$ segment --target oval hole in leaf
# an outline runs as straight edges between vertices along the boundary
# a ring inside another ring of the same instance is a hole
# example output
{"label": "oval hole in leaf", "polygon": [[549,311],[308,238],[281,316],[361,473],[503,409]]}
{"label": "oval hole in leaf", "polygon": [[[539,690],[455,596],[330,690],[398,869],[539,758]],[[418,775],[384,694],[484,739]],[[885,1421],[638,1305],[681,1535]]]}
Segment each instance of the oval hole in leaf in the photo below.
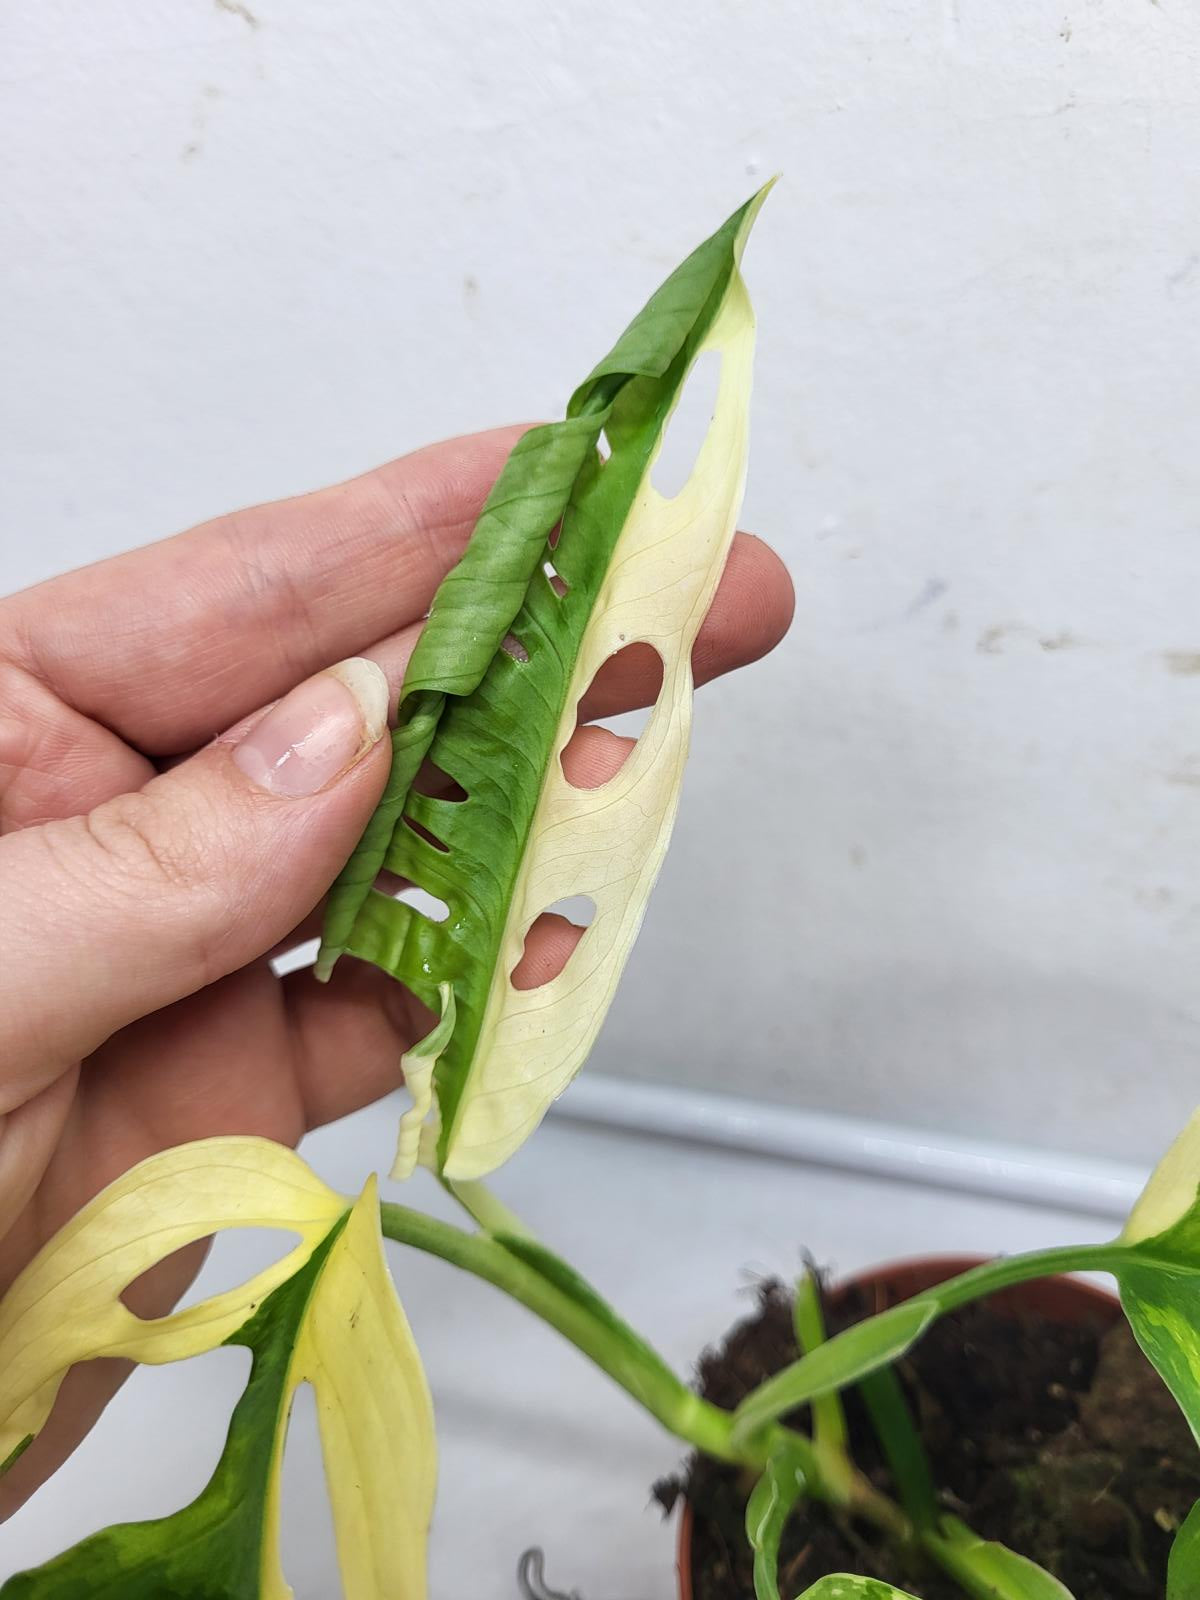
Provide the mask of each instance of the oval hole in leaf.
{"label": "oval hole in leaf", "polygon": [[[119,1297],[128,1310],[143,1318],[167,1314],[177,1299],[181,1306],[190,1306],[240,1286],[283,1257],[300,1241],[298,1235],[286,1229],[252,1227],[223,1230],[206,1255],[202,1245],[189,1246],[168,1256],[130,1281]],[[179,1283],[179,1275],[199,1265],[201,1269],[195,1280],[181,1293],[169,1287]],[[169,1293],[170,1305],[156,1305],[156,1287],[159,1300]]]}
{"label": "oval hole in leaf", "polygon": [[501,645],[502,651],[515,661],[521,664],[529,663],[529,653],[520,639],[510,632],[505,637]]}
{"label": "oval hole in leaf", "polygon": [[409,885],[395,894],[394,898],[412,906],[419,914],[436,923],[445,922],[449,916],[449,906],[445,901],[433,895],[416,885]]}
{"label": "oval hole in leaf", "polygon": [[664,675],[663,659],[654,647],[644,641],[638,641],[622,646],[603,663],[584,697],[583,705],[592,720],[603,717],[611,728],[630,733],[632,718],[640,719],[639,734],[661,694]]}
{"label": "oval hole in leaf", "polygon": [[562,598],[567,592],[569,586],[551,561],[547,560],[543,562],[543,572],[551,589],[557,598]]}
{"label": "oval hole in leaf", "polygon": [[677,406],[667,425],[665,436],[651,471],[651,481],[655,490],[666,499],[673,499],[687,484],[713,420],[720,378],[721,354],[716,348],[701,352],[688,377]]}
{"label": "oval hole in leaf", "polygon": [[558,976],[563,970],[595,916],[595,902],[587,895],[573,895],[559,900],[539,915],[529,930],[522,955],[511,975],[512,987],[520,992],[542,987]]}
{"label": "oval hole in leaf", "polygon": [[602,463],[608,460],[611,455],[611,446],[605,430],[601,430],[597,442],[597,451]]}
{"label": "oval hole in leaf", "polygon": [[582,894],[564,897],[548,907],[541,915],[546,916],[557,916],[563,918],[576,927],[584,929],[591,925],[596,913],[596,905],[590,896]]}
{"label": "oval hole in leaf", "polygon": [[404,815],[402,819],[404,825],[419,838],[441,853],[449,853],[449,846],[430,832],[426,827],[408,815]]}
{"label": "oval hole in leaf", "polygon": [[[646,642],[637,642],[624,646],[604,662],[582,700],[579,713],[589,720],[577,729],[560,756],[564,776],[573,787],[587,789],[600,787],[621,769],[641,735],[661,694],[664,675],[663,661],[657,650]],[[633,710],[619,711],[615,708],[643,702]]]}
{"label": "oval hole in leaf", "polygon": [[426,760],[419,771],[411,786],[413,792],[432,798],[460,804],[468,798],[467,791],[454,779],[430,761]]}

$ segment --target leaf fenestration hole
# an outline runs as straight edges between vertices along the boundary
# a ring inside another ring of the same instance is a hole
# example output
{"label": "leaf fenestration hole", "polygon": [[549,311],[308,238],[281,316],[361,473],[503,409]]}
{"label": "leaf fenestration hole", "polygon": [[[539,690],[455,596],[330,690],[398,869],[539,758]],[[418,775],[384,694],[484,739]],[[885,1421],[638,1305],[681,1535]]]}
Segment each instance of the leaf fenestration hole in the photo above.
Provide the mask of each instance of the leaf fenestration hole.
{"label": "leaf fenestration hole", "polygon": [[561,974],[595,916],[596,905],[589,895],[573,895],[559,900],[539,915],[529,929],[522,954],[511,975],[512,989],[522,992],[541,988]]}
{"label": "leaf fenestration hole", "polygon": [[[640,641],[624,646],[602,664],[580,703],[577,729],[560,754],[563,775],[574,788],[593,790],[612,779],[628,759],[661,695],[664,676],[663,660],[654,646]],[[622,710],[631,706],[641,709]]]}
{"label": "leaf fenestration hole", "polygon": [[503,640],[501,646],[502,651],[515,661],[521,664],[529,663],[529,654],[522,641],[510,632]]}
{"label": "leaf fenestration hole", "polygon": [[600,458],[602,464],[610,458],[612,453],[609,439],[605,430],[601,430],[597,442],[597,453]]}
{"label": "leaf fenestration hole", "polygon": [[425,760],[411,786],[413,792],[428,797],[460,804],[468,798],[467,791],[452,777],[431,761]]}
{"label": "leaf fenestration hole", "polygon": [[280,1482],[280,1551],[285,1574],[304,1579],[302,1592],[314,1594],[340,1594],[335,1523],[324,1474],[316,1396],[311,1384],[301,1383],[294,1392],[284,1448]]}
{"label": "leaf fenestration hole", "polygon": [[596,906],[594,900],[586,894],[577,894],[561,898],[545,909],[541,916],[557,916],[563,918],[576,927],[584,930],[591,925],[596,913]]}
{"label": "leaf fenestration hole", "polygon": [[449,853],[449,846],[430,832],[427,828],[407,814],[402,817],[403,824],[413,833],[427,844],[441,853]]}
{"label": "leaf fenestration hole", "polygon": [[543,562],[543,572],[551,589],[558,598],[562,598],[568,591],[568,585],[552,562],[547,560]]}
{"label": "leaf fenestration hole", "polygon": [[[223,1229],[209,1248],[203,1240],[173,1252],[131,1280],[121,1293],[120,1300],[135,1316],[152,1319],[169,1314],[176,1304],[185,1308],[245,1284],[262,1271],[285,1256],[299,1241],[299,1236],[289,1229],[262,1227]],[[196,1280],[181,1290],[180,1283],[202,1263]]]}
{"label": "leaf fenestration hole", "polygon": [[712,349],[701,352],[688,375],[675,410],[667,424],[665,435],[650,475],[653,486],[663,498],[672,499],[684,488],[691,475],[715,414],[722,358],[719,350]]}
{"label": "leaf fenestration hole", "polygon": [[[244,1392],[252,1363],[250,1350],[226,1344],[183,1361],[136,1367],[119,1403],[106,1416],[94,1438],[99,1463],[120,1462],[120,1470],[93,1470],[87,1478],[86,1517],[101,1527],[170,1517],[197,1497],[209,1481],[224,1450],[231,1413]],[[68,1572],[60,1575],[56,1583],[61,1592],[92,1593],[85,1560],[83,1573],[74,1565],[68,1570],[81,1581],[72,1585]],[[54,1530],[60,1547],[68,1531],[75,1537],[77,1508],[68,1501],[54,1520],[63,1519]],[[180,1448],[181,1419],[186,1418],[186,1448]]]}
{"label": "leaf fenestration hole", "polygon": [[393,895],[395,899],[410,906],[427,920],[441,924],[449,918],[449,906],[445,901],[412,883]]}

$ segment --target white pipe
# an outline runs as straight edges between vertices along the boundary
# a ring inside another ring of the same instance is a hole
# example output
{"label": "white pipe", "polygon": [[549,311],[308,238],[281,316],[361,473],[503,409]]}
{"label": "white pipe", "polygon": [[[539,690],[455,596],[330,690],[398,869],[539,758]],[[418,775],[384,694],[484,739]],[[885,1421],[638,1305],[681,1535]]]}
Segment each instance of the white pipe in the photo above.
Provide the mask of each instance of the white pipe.
{"label": "white pipe", "polygon": [[745,1098],[584,1073],[556,1106],[556,1114],[569,1120],[759,1153],[818,1165],[1124,1220],[1146,1180],[1146,1170],[1111,1161],[953,1135],[843,1115],[766,1103]]}

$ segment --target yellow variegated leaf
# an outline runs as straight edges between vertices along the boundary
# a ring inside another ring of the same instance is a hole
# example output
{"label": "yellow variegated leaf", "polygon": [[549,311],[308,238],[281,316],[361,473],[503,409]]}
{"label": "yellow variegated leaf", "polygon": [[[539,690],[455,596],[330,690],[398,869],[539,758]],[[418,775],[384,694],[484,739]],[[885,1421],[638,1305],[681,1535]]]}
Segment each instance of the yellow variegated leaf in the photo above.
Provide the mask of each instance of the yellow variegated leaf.
{"label": "yellow variegated leaf", "polygon": [[[156,1156],[120,1179],[41,1252],[0,1309],[0,1358],[11,1357],[0,1379],[8,1434],[44,1419],[65,1366],[92,1355],[118,1353],[155,1361],[177,1360],[222,1343],[245,1345],[252,1353],[251,1372],[215,1473],[200,1497],[171,1517],[105,1529],[37,1570],[14,1576],[0,1592],[9,1600],[162,1600],[290,1600],[292,1593],[279,1560],[281,1462],[294,1393],[305,1382],[314,1390],[345,1600],[425,1600],[427,1539],[437,1474],[432,1409],[424,1372],[383,1256],[376,1182],[372,1177],[354,1207],[321,1184],[295,1154],[263,1140],[214,1139]],[[292,1228],[302,1241],[288,1256],[241,1288],[155,1322],[142,1323],[118,1303],[128,1279],[186,1242],[224,1226]]]}
{"label": "yellow variegated leaf", "polygon": [[[150,1158],[108,1187],[48,1242],[18,1276],[0,1303],[0,1462],[43,1426],[65,1373],[76,1363],[102,1356],[123,1356],[149,1365],[179,1360],[217,1347],[247,1321],[257,1305],[302,1266],[346,1209],[346,1200],[326,1187],[294,1152],[264,1139],[217,1138],[180,1147]],[[154,1321],[140,1319],[123,1304],[121,1294],[137,1277],[180,1248],[226,1228],[283,1228],[300,1236],[292,1251],[241,1286]]]}

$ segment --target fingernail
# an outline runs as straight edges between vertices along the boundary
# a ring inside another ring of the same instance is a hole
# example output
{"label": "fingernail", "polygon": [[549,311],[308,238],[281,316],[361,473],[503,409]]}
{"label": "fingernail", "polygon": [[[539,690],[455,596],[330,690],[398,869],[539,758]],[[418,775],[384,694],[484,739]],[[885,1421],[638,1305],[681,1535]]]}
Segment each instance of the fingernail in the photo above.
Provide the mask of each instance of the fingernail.
{"label": "fingernail", "polygon": [[279,797],[298,798],[314,795],[356,764],[382,737],[387,725],[389,691],[385,675],[373,661],[353,657],[314,676],[290,692],[257,723],[234,749],[233,760],[243,774],[259,787]]}

